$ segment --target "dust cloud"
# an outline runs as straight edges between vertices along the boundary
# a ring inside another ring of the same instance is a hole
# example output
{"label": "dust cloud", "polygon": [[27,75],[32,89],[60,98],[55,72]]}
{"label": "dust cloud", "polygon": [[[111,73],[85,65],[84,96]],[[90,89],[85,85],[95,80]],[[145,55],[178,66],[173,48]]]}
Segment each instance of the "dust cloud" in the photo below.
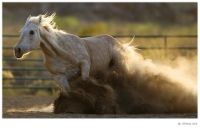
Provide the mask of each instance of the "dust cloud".
{"label": "dust cloud", "polygon": [[73,93],[72,93],[69,98],[65,98],[62,94],[54,103],[54,113],[65,113],[69,111],[73,113],[115,114],[120,114],[127,113],[125,114],[162,113],[197,113],[197,56],[191,59],[187,59],[183,57],[179,57],[173,61],[155,62],[149,59],[144,59],[143,56],[136,52],[136,49],[125,44],[123,48],[120,52],[123,59],[123,66],[125,66],[128,72],[121,72],[115,69],[117,71],[111,71],[107,78],[102,80],[98,79],[91,79],[87,81],[83,81],[79,78],[70,82],[70,86],[75,86],[71,88]]}
{"label": "dust cloud", "polygon": [[152,108],[150,112],[161,113],[159,112],[178,113],[184,113],[197,112],[197,61],[196,57],[189,60],[183,57],[179,57],[173,61],[169,62],[168,65],[160,63],[156,63],[151,60],[146,60],[138,53],[133,51],[131,54],[125,55],[127,54],[122,54],[129,70],[129,76],[128,76],[130,83],[129,85],[132,87],[132,91],[136,92],[142,98],[143,102],[138,102],[138,106],[143,103],[150,104]]}

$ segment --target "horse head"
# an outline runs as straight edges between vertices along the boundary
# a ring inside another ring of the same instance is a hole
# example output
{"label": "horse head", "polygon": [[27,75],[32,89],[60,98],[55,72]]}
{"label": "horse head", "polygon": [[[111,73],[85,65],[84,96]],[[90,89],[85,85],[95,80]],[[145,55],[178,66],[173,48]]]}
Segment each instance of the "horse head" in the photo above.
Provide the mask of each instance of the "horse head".
{"label": "horse head", "polygon": [[17,44],[14,48],[14,54],[16,58],[22,58],[22,56],[29,53],[30,51],[35,50],[39,47],[41,40],[38,27],[38,24],[40,24],[41,20],[40,16],[34,17],[29,16],[26,21],[25,25],[20,32],[20,39]]}

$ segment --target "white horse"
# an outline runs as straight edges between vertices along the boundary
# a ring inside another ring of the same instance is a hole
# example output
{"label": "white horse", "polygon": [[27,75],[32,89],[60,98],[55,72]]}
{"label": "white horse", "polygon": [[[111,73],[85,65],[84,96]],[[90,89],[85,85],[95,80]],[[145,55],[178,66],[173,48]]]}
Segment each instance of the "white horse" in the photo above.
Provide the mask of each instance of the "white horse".
{"label": "white horse", "polygon": [[91,76],[95,77],[99,73],[105,75],[111,66],[123,71],[127,71],[126,70],[122,63],[122,58],[120,52],[124,49],[124,45],[120,44],[117,40],[112,37],[108,35],[101,35],[85,38],[80,38],[76,36],[57,29],[55,28],[55,24],[53,20],[55,16],[55,13],[50,16],[43,15],[33,16],[29,16],[26,21],[25,25],[20,32],[20,40],[14,48],[14,53],[17,59],[23,58],[23,55],[28,54],[30,51],[38,49],[40,47],[43,52],[44,56],[44,61],[45,65],[48,70],[53,76],[58,85],[62,88],[61,93],[68,95],[70,88],[68,81],[71,77],[77,76],[81,76],[83,80],[87,79]]}

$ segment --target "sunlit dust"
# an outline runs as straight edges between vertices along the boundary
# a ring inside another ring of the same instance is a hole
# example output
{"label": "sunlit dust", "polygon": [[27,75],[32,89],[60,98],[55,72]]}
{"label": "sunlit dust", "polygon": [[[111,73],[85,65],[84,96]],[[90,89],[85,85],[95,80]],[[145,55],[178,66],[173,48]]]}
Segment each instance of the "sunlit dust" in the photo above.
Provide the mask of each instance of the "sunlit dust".
{"label": "sunlit dust", "polygon": [[25,109],[17,109],[11,108],[13,109],[8,109],[7,112],[53,112],[53,104],[52,104],[48,106],[37,106]]}

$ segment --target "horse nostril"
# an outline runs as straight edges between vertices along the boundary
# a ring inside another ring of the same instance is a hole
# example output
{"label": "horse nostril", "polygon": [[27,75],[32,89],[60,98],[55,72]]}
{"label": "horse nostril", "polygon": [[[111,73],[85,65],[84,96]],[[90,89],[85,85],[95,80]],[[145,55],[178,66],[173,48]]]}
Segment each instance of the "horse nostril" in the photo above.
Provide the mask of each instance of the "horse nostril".
{"label": "horse nostril", "polygon": [[15,50],[14,48],[15,52],[20,53],[21,52],[21,48],[15,48]]}
{"label": "horse nostril", "polygon": [[17,50],[19,54],[21,52],[21,48],[19,48]]}

